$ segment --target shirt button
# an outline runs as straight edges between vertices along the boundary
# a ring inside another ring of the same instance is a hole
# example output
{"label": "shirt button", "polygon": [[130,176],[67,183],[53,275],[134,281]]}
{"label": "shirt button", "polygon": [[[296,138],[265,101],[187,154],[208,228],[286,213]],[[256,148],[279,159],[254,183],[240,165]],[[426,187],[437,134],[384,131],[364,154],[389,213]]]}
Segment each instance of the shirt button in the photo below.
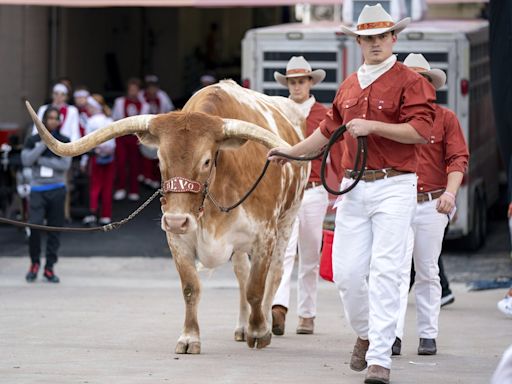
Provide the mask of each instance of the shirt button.
{"label": "shirt button", "polygon": [[349,107],[348,104],[344,107],[347,108]]}
{"label": "shirt button", "polygon": [[369,99],[366,97],[363,99],[366,101]]}
{"label": "shirt button", "polygon": [[382,108],[382,106],[378,106],[378,109],[381,110]]}
{"label": "shirt button", "polygon": [[366,114],[363,114],[362,117],[365,118],[366,116]]}
{"label": "shirt button", "polygon": [[420,186],[420,190],[423,190],[425,188],[421,187]]}
{"label": "shirt button", "polygon": [[431,141],[432,145],[434,142],[432,139]]}

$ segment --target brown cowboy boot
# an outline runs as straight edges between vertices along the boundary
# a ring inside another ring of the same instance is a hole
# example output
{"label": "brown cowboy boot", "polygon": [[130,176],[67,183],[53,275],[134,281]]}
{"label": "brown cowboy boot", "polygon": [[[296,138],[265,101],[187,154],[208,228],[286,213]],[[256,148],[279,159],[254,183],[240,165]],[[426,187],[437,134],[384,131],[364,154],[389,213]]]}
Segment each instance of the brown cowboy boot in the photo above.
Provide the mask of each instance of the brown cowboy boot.
{"label": "brown cowboy boot", "polygon": [[367,361],[366,363],[365,356],[367,351],[369,347],[369,340],[364,340],[358,337],[354,346],[350,362],[350,368],[355,371],[360,371],[364,370],[367,366]]}
{"label": "brown cowboy boot", "polygon": [[272,332],[274,335],[278,335],[280,336],[284,334],[285,326],[285,317],[286,319],[287,308],[283,306],[279,305],[275,305],[273,306],[272,307]]}
{"label": "brown cowboy boot", "polygon": [[367,372],[364,383],[369,384],[389,384],[390,380],[390,369],[377,365],[370,365]]}
{"label": "brown cowboy boot", "polygon": [[299,323],[297,327],[296,332],[298,334],[313,334],[314,330],[314,317],[308,318],[300,317],[299,315]]}

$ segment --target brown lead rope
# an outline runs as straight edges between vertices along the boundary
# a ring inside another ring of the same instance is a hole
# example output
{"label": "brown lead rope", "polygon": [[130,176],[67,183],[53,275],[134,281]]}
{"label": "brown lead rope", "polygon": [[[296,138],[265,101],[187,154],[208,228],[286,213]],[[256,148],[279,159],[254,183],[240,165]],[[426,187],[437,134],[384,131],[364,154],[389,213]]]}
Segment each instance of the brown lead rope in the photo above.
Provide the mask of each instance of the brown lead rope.
{"label": "brown lead rope", "polygon": [[131,214],[123,220],[108,224],[103,226],[86,228],[62,227],[48,226],[36,224],[28,223],[20,221],[13,220],[5,218],[0,218],[0,223],[3,223],[19,227],[26,227],[43,231],[52,232],[108,232],[117,229],[131,220],[137,215],[153,200],[161,193],[161,189],[159,189],[150,197],[138,208]]}

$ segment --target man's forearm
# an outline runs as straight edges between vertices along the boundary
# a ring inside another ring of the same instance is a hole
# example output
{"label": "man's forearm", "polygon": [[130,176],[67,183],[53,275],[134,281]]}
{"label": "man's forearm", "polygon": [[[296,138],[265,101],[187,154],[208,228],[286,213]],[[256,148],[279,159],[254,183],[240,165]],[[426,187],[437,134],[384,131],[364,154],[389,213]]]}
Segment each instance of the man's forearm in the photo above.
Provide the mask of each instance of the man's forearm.
{"label": "man's forearm", "polygon": [[317,152],[319,150],[327,144],[329,140],[321,133],[320,129],[316,129],[309,137],[293,146],[290,154],[294,156],[300,156]]}
{"label": "man's forearm", "polygon": [[457,192],[462,182],[463,178],[463,173],[459,171],[454,171],[447,174],[447,182],[446,191],[455,195],[456,195]]}
{"label": "man's forearm", "polygon": [[378,121],[372,121],[374,125],[372,133],[391,140],[399,142],[405,144],[423,144],[427,142],[414,128],[414,127],[407,123],[397,124],[391,124]]}

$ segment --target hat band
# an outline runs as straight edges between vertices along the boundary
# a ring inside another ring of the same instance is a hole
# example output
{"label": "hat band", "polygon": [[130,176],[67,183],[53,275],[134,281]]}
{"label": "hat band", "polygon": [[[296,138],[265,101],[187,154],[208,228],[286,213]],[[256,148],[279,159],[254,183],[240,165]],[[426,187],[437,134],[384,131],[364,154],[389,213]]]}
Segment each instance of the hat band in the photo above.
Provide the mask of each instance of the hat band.
{"label": "hat band", "polygon": [[286,71],[286,75],[299,74],[308,74],[312,72],[306,69],[291,69]]}
{"label": "hat band", "polygon": [[374,22],[359,24],[357,25],[357,29],[358,31],[362,30],[375,29],[382,28],[386,28],[394,26],[395,24],[394,22],[386,21],[383,21],[379,22]]}

